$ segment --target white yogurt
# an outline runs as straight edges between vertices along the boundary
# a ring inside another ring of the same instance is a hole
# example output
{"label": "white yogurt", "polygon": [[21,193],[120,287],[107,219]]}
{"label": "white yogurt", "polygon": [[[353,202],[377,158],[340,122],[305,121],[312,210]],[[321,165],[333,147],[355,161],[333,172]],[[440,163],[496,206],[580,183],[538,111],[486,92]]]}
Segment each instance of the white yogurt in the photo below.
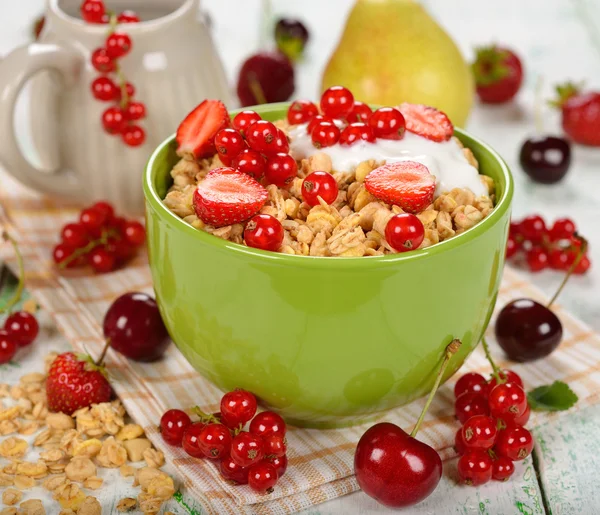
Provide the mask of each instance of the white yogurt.
{"label": "white yogurt", "polygon": [[373,144],[362,140],[350,146],[340,145],[318,149],[314,146],[306,130],[307,123],[295,127],[289,132],[290,140],[290,153],[296,159],[302,159],[323,151],[331,157],[333,170],[340,172],[350,172],[362,161],[373,159],[389,163],[409,160],[421,163],[427,167],[430,173],[436,177],[436,197],[442,193],[457,188],[468,188],[477,196],[488,195],[487,189],[480,180],[478,170],[469,164],[458,143],[452,139],[441,143],[435,142],[407,131],[401,140],[392,140],[378,139]]}

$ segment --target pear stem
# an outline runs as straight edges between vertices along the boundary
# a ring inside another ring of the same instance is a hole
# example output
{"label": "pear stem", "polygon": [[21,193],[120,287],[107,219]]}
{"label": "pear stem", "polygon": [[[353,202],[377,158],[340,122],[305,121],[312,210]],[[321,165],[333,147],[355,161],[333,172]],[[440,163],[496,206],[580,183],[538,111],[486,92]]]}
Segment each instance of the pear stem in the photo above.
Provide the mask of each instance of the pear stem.
{"label": "pear stem", "polygon": [[553,296],[550,300],[546,307],[549,309],[556,300],[562,291],[568,280],[587,251],[588,244],[587,240],[583,237],[575,233],[575,237],[581,242],[578,253],[574,261],[569,269],[565,275],[559,287]]}
{"label": "pear stem", "polygon": [[438,371],[436,379],[422,411],[410,435],[410,436],[414,438],[418,432],[433,399],[440,385],[444,373],[451,358],[459,349],[461,345],[461,341],[459,339],[455,339],[446,347],[445,355],[441,365]]}
{"label": "pear stem", "polygon": [[2,234],[2,239],[11,243],[13,247],[17,260],[19,270],[18,285],[16,290],[12,296],[3,307],[0,307],[0,314],[8,312],[12,309],[12,307],[18,303],[21,298],[24,288],[24,278],[25,274],[23,258],[16,241],[5,231]]}
{"label": "pear stem", "polygon": [[97,360],[95,361],[95,365],[98,366],[102,366],[104,360],[107,353],[108,349],[110,346],[110,339],[107,339],[107,340],[101,354]]}

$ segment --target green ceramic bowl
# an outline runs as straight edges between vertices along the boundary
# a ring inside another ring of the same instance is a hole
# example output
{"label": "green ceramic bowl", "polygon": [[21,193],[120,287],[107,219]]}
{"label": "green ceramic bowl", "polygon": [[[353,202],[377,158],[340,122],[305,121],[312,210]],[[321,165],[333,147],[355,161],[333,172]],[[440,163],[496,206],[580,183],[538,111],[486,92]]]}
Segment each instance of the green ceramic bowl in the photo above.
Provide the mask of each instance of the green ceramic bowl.
{"label": "green ceramic bowl", "polygon": [[[161,204],[171,183],[170,170],[177,160],[174,137],[162,143],[151,156],[145,174],[144,183],[150,263],[158,304],[171,337],[184,355],[199,372],[224,390],[243,388],[255,393],[268,407],[282,414],[289,422],[308,427],[335,427],[354,424],[385,410],[405,404],[429,392],[447,344],[454,338],[462,339],[462,349],[452,359],[445,378],[450,377],[479,342],[492,314],[502,273],[513,189],[511,174],[500,156],[484,143],[457,129],[456,134],[473,152],[480,164],[481,172],[496,180],[498,205],[486,219],[469,231],[432,247],[403,254],[356,258],[302,257],[262,251],[231,243],[191,227]],[[265,119],[274,120],[285,117],[288,104],[273,104],[255,108]]]}

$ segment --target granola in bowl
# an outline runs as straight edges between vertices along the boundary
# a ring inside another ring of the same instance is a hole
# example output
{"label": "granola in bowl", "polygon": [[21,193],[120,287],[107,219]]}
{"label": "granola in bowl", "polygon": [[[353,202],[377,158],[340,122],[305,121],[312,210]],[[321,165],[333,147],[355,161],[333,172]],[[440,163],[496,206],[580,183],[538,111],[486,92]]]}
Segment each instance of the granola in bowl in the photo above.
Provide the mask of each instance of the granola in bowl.
{"label": "granola in bowl", "polygon": [[171,171],[173,182],[164,200],[165,206],[193,227],[234,243],[294,255],[340,257],[377,256],[431,246],[458,235],[479,223],[494,210],[495,192],[493,179],[478,173],[478,164],[472,152],[453,136],[453,126],[444,114],[432,108],[408,104],[365,113],[365,105],[355,101],[353,110],[339,118],[328,117],[326,107],[320,115],[316,105],[306,101],[295,101],[289,108],[287,120],[267,122],[254,112],[247,111],[237,114],[230,129],[228,114],[219,101],[205,101],[184,120],[177,133],[179,161]]}

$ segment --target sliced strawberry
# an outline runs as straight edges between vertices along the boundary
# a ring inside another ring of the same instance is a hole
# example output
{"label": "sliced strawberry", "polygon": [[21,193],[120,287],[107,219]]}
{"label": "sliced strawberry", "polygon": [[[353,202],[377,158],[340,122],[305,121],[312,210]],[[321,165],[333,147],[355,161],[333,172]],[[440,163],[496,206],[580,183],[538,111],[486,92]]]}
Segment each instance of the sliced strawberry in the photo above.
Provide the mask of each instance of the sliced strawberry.
{"label": "sliced strawberry", "polygon": [[268,195],[267,190],[253,178],[246,174],[229,167],[223,167],[212,170],[199,185],[194,193],[193,202],[196,215],[205,223],[219,227],[241,222],[247,220],[258,212],[266,202]]}
{"label": "sliced strawberry", "polygon": [[190,113],[186,117],[179,126],[176,135],[176,140],[178,144],[177,155],[198,158],[207,157],[215,154],[214,138],[217,132],[223,128],[228,127],[230,123],[229,114],[224,104],[218,100],[205,100]]}
{"label": "sliced strawberry", "polygon": [[453,134],[453,126],[446,114],[432,107],[420,104],[403,103],[398,108],[404,116],[407,130],[431,140],[438,142],[449,140]]}
{"label": "sliced strawberry", "polygon": [[375,197],[387,203],[398,206],[410,213],[419,213],[432,203],[436,185],[435,178],[422,163],[411,161],[402,161],[384,165],[372,171],[365,179],[365,187]]}

